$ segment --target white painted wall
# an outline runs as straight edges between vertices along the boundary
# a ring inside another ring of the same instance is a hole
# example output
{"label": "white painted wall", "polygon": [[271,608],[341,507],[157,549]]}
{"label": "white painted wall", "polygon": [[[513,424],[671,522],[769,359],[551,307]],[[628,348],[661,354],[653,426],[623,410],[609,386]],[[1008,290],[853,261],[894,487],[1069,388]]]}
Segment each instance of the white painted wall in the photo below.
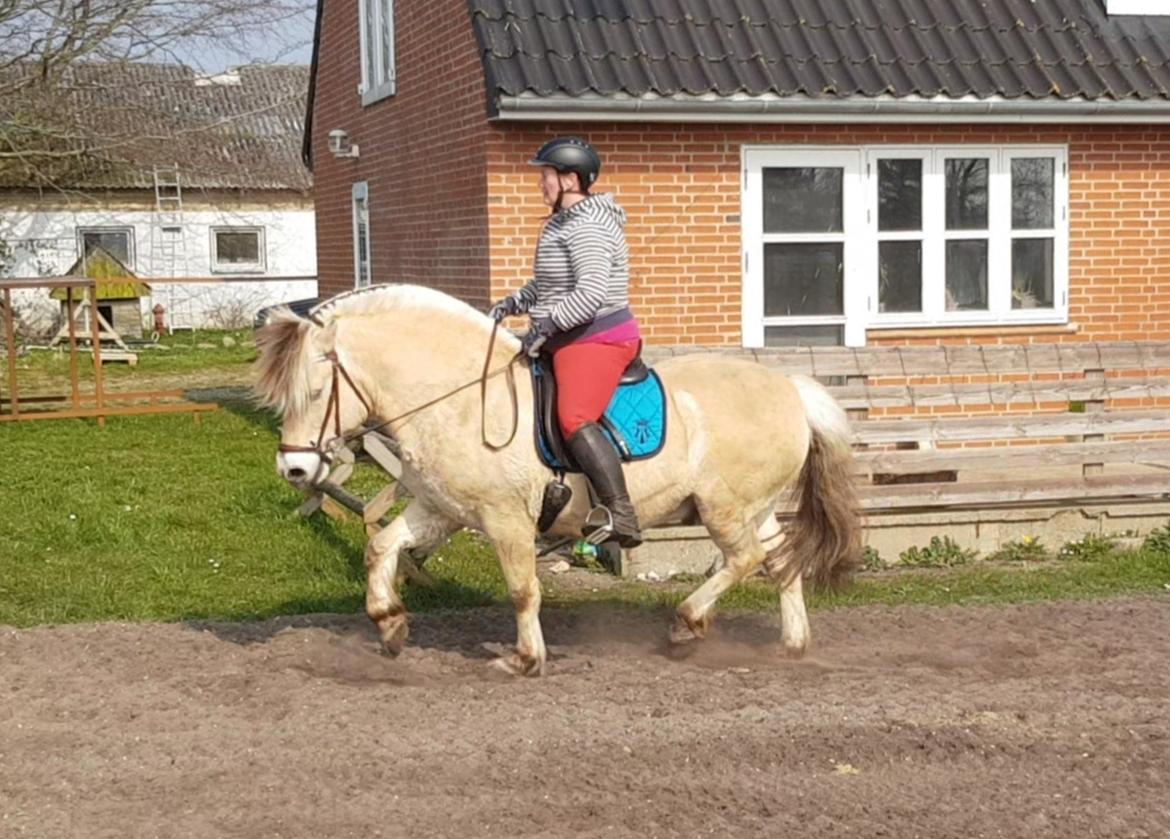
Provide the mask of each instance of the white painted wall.
{"label": "white painted wall", "polygon": [[[0,215],[0,237],[13,251],[13,262],[6,274],[15,277],[55,276],[67,271],[80,255],[79,229],[95,227],[128,227],[133,229],[134,252],[130,268],[142,279],[173,276],[206,277],[224,274],[213,269],[211,247],[213,227],[259,227],[264,229],[265,263],[263,271],[248,272],[249,281],[210,284],[154,285],[151,299],[143,299],[143,314],[149,324],[151,310],[156,303],[162,303],[175,327],[220,327],[225,316],[236,314],[249,320],[263,306],[317,296],[314,211],[305,209],[187,210],[182,215],[182,240],[174,260],[166,258],[155,213],[144,210],[109,210],[91,208],[74,210],[32,211],[3,211]],[[22,317],[35,320],[54,317],[59,305],[49,299],[46,291],[25,291],[15,294]],[[274,279],[282,277],[306,277],[312,279],[290,280]]]}

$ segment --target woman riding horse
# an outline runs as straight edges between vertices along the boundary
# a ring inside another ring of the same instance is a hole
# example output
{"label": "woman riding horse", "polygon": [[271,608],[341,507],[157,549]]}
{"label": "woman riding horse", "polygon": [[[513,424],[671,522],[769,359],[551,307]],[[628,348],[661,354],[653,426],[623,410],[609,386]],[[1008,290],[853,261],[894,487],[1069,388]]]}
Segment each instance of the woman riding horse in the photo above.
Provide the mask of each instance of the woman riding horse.
{"label": "woman riding horse", "polygon": [[532,323],[522,345],[526,353],[550,352],[557,384],[557,418],[569,451],[585,473],[603,505],[609,510],[615,538],[622,547],[633,547],[641,543],[640,527],[627,490],[621,460],[599,423],[614,394],[624,369],[637,357],[641,343],[638,325],[629,306],[629,256],[624,231],[626,215],[609,194],[590,193],[602,166],[598,154],[587,142],[571,136],[546,142],[529,163],[540,168],[540,187],[544,201],[551,209],[538,241],[532,282],[492,306],[491,315],[497,321],[527,312]]}

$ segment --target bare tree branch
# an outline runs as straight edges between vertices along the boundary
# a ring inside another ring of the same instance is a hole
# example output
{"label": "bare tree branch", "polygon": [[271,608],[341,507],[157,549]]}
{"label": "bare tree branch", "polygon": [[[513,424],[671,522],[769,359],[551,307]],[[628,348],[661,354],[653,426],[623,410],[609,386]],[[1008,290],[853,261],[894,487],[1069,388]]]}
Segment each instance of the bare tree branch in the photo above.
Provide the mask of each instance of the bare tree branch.
{"label": "bare tree branch", "polygon": [[[0,0],[0,183],[11,180],[14,165],[46,185],[72,171],[118,165],[118,154],[224,128],[224,119],[186,113],[180,104],[196,82],[190,73],[177,71],[168,83],[166,73],[154,73],[148,80],[134,73],[137,62],[198,63],[200,55],[233,53],[249,64],[250,46],[261,41],[270,53],[302,47],[306,36],[280,43],[278,34],[291,31],[290,22],[305,22],[313,6],[312,0]],[[263,107],[243,111],[230,118],[251,118],[267,109]],[[271,109],[286,107],[288,99],[269,102]]]}

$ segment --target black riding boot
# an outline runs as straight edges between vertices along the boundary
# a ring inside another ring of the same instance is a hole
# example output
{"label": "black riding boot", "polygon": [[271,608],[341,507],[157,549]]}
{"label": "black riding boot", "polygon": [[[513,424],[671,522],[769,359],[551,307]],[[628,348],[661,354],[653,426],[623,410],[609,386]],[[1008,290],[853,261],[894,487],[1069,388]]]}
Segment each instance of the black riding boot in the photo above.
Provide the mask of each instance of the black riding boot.
{"label": "black riding boot", "polygon": [[589,479],[602,504],[610,511],[614,528],[614,537],[623,548],[631,548],[641,544],[642,539],[635,511],[629,497],[621,461],[616,450],[599,424],[586,423],[567,442],[570,452]]}

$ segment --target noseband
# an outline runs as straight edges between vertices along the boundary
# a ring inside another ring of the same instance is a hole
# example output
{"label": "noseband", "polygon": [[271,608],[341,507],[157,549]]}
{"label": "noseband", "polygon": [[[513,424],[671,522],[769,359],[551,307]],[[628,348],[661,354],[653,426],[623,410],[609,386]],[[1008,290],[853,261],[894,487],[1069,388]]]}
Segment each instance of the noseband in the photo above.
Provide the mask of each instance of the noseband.
{"label": "noseband", "polygon": [[[330,351],[323,357],[332,364],[330,393],[317,439],[307,446],[298,446],[282,443],[278,446],[279,453],[316,453],[326,465],[332,463],[332,452],[347,442],[341,431],[340,384],[343,379],[365,409],[368,415],[372,414],[372,407],[357,387],[340,361],[336,351]],[[332,418],[334,426],[334,436],[326,440],[325,436]]]}

